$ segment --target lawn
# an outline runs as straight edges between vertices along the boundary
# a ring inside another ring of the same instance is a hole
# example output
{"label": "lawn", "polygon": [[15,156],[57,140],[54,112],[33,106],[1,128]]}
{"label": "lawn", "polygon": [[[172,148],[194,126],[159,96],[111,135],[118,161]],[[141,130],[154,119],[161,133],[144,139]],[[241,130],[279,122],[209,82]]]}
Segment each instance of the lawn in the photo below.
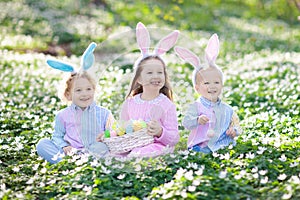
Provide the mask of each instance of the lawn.
{"label": "lawn", "polygon": [[[124,1],[102,0],[60,1],[48,0],[42,1],[24,0],[2,1],[0,5],[2,9],[0,17],[0,104],[0,198],[5,199],[254,199],[300,199],[300,66],[300,29],[297,19],[299,12],[292,1],[209,1]],[[209,36],[216,32],[219,36],[221,48],[217,63],[223,70],[226,78],[223,93],[223,100],[232,106],[240,117],[243,134],[237,138],[237,145],[228,147],[207,155],[186,151],[186,144],[188,133],[181,125],[182,118],[186,108],[197,96],[193,89],[191,81],[192,66],[183,63],[172,50],[165,57],[175,96],[181,138],[173,154],[151,159],[96,159],[86,156],[67,157],[61,162],[53,166],[37,157],[35,146],[39,139],[51,136],[56,111],[66,106],[57,96],[57,89],[64,75],[60,72],[51,69],[44,63],[47,58],[55,58],[79,65],[82,52],[91,41],[97,42],[95,70],[98,80],[97,102],[110,109],[117,118],[122,103],[125,97],[132,74],[132,65],[139,54],[135,40],[134,29],[137,21],[142,21],[149,29],[153,47],[162,36],[177,28],[181,33],[178,44],[189,48],[202,57]]]}

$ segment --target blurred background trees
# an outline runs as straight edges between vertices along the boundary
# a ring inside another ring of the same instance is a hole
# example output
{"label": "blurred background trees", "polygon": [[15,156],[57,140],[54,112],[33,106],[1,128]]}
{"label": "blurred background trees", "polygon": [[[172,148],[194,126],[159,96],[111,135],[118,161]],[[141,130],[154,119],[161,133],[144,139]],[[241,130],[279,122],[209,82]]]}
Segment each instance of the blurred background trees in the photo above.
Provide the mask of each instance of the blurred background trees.
{"label": "blurred background trees", "polygon": [[253,21],[255,25],[260,21],[269,20],[271,24],[273,19],[282,21],[282,30],[287,26],[299,26],[300,0],[242,0],[212,0],[208,1],[204,0],[154,0],[150,1],[134,0],[119,1],[117,0],[80,0],[76,1],[70,0],[59,1],[53,0],[43,0],[39,1],[33,0],[0,0],[1,13],[0,17],[1,39],[1,48],[13,49],[19,51],[25,51],[32,50],[57,55],[69,55],[74,54],[79,55],[84,47],[92,40],[100,43],[106,39],[111,34],[122,30],[122,27],[134,28],[137,22],[140,21],[147,25],[152,24],[157,26],[189,31],[232,32],[237,31],[226,26],[231,19],[243,19]]}

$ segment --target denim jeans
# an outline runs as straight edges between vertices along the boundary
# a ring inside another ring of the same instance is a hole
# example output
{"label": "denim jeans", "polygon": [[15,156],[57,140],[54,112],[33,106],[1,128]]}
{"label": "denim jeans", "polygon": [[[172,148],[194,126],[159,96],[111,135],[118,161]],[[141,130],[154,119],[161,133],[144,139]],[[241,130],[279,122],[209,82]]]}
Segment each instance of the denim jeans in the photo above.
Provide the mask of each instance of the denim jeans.
{"label": "denim jeans", "polygon": [[60,155],[64,155],[64,152],[62,148],[57,147],[53,141],[49,139],[45,138],[44,138],[40,140],[36,146],[37,154],[52,164],[58,163],[62,159]]}
{"label": "denim jeans", "polygon": [[[45,138],[44,138],[40,140],[36,146],[36,149],[39,156],[40,156],[52,164],[59,163],[57,162],[61,161],[63,156],[65,155],[63,149],[56,146],[54,142],[52,140]],[[101,142],[96,142],[96,141],[90,145],[88,151],[86,150],[77,152],[77,154],[85,153],[89,153],[95,157],[97,158],[101,158],[105,156],[109,151],[107,145]]]}
{"label": "denim jeans", "polygon": [[206,153],[207,154],[212,152],[207,146],[202,148],[203,147],[198,146],[200,145],[196,145],[188,149],[191,150],[198,152]]}

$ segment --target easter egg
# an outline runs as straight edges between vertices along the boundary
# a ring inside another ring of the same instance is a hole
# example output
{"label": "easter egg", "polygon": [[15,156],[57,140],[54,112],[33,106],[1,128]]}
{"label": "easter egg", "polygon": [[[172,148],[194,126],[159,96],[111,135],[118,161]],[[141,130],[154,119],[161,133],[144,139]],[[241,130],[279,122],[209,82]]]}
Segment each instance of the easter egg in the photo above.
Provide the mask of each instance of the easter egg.
{"label": "easter egg", "polygon": [[138,131],[140,128],[137,120],[136,120],[134,121],[133,122],[133,127],[134,131]]}
{"label": "easter egg", "polygon": [[135,132],[134,131],[132,124],[128,124],[126,127],[125,132],[128,134]]}
{"label": "easter egg", "polygon": [[115,130],[111,130],[110,133],[110,137],[116,137],[117,135],[116,131]]}
{"label": "easter egg", "polygon": [[120,129],[116,131],[117,135],[120,136],[124,135],[125,134],[125,130],[120,130]]}
{"label": "easter egg", "polygon": [[133,123],[133,127],[134,131],[137,131],[147,127],[147,125],[145,121],[141,120],[135,120]]}
{"label": "easter egg", "polygon": [[105,138],[110,138],[110,131],[109,130],[105,130],[104,135]]}
{"label": "easter egg", "polygon": [[147,128],[147,123],[145,121],[141,121],[141,124],[142,128]]}

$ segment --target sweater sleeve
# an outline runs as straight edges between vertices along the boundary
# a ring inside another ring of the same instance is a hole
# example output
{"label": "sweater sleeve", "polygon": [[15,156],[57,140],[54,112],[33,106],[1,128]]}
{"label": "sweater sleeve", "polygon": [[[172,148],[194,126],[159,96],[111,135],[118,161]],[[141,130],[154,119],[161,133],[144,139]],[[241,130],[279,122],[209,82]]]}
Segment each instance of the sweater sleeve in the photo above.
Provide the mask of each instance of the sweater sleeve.
{"label": "sweater sleeve", "polygon": [[172,104],[165,114],[162,121],[162,129],[163,127],[162,135],[159,137],[155,137],[155,141],[159,142],[165,145],[174,146],[179,142],[178,122],[177,118],[176,107],[174,104],[173,104]]}
{"label": "sweater sleeve", "polygon": [[198,116],[197,107],[196,103],[194,103],[190,105],[189,106],[184,116],[182,123],[185,128],[191,130],[197,127],[198,125]]}
{"label": "sweater sleeve", "polygon": [[59,148],[62,148],[66,146],[67,146],[71,145],[67,143],[64,139],[64,138],[66,131],[62,120],[61,119],[59,113],[55,118],[54,133],[53,131],[52,140]]}

